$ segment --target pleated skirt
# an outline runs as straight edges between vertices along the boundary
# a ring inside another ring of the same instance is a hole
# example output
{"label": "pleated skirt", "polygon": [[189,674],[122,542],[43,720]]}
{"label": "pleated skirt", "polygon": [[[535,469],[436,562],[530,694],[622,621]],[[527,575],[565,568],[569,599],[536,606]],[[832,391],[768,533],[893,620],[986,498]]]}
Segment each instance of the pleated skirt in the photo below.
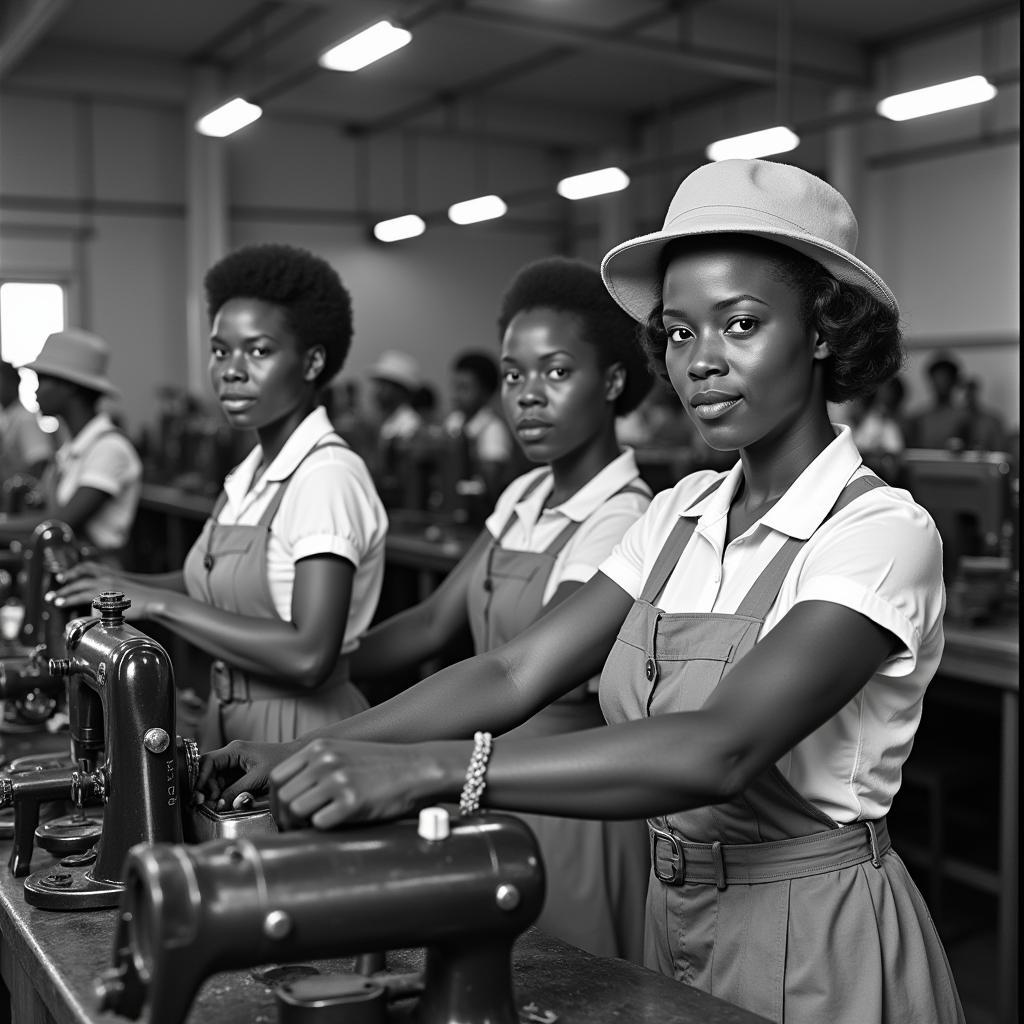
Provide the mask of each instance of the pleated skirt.
{"label": "pleated skirt", "polygon": [[647,902],[645,964],[650,967],[781,1024],[964,1024],[965,1019],[949,963],[924,900],[896,852],[889,850],[878,869],[869,862],[814,876],[751,885],[731,884],[719,891],[713,883],[667,886],[652,877]]}

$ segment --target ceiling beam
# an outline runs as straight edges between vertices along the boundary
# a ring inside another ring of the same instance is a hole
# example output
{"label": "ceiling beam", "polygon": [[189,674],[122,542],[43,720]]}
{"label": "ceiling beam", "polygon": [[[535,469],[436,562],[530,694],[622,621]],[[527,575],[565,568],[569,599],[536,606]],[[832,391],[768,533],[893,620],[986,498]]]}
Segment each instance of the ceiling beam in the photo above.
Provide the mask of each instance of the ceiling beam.
{"label": "ceiling beam", "polygon": [[[466,25],[510,31],[568,44],[580,50],[600,50],[632,57],[642,57],[662,63],[732,79],[773,85],[779,72],[775,55],[765,57],[716,48],[703,44],[624,37],[619,27],[606,30],[586,28],[577,24],[492,10],[464,7],[447,13],[446,18]],[[835,85],[865,85],[866,76],[793,61],[789,69],[792,77]]]}
{"label": "ceiling beam", "polygon": [[5,0],[6,9],[0,23],[0,80],[9,73],[20,59],[25,55],[55,21],[67,6],[69,0]]}

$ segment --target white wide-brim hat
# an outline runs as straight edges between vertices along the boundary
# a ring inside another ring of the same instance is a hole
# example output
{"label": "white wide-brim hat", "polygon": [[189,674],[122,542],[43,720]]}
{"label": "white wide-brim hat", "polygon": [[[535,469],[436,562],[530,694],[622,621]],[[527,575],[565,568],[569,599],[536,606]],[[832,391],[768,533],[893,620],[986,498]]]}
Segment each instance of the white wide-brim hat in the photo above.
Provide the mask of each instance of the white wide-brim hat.
{"label": "white wide-brim hat", "polygon": [[115,396],[121,392],[107,378],[107,368],[109,360],[109,347],[106,341],[95,334],[76,328],[69,328],[52,334],[47,337],[36,359],[28,363],[24,367],[37,373],[69,381],[105,395]]}
{"label": "white wide-brim hat", "polygon": [[370,378],[393,382],[404,387],[411,392],[415,391],[422,385],[422,375],[418,364],[412,356],[400,351],[383,351],[375,362],[367,371]]}
{"label": "white wide-brim hat", "polygon": [[730,233],[748,234],[768,239],[798,251],[824,266],[836,279],[865,288],[898,315],[898,301],[880,276],[854,255],[858,238],[858,223],[846,199],[825,181],[795,166],[764,160],[725,160],[700,166],[683,180],[670,203],[662,229],[618,244],[602,259],[601,271],[604,282],[613,299],[636,320],[645,321],[661,300],[662,282],[659,266],[661,252],[666,243],[683,237]]}

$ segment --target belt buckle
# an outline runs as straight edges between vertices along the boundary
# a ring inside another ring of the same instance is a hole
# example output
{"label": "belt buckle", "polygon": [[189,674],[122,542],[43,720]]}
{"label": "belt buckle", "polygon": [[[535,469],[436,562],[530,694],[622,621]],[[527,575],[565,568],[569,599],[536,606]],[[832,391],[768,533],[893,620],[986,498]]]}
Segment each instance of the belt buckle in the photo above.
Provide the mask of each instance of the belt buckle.
{"label": "belt buckle", "polygon": [[[656,878],[664,884],[671,885],[682,885],[685,878],[685,860],[681,842],[673,833],[649,824],[651,840],[651,857],[652,867]],[[671,869],[666,873],[662,873],[659,867],[657,852],[657,845],[660,840],[668,843],[671,849]]]}

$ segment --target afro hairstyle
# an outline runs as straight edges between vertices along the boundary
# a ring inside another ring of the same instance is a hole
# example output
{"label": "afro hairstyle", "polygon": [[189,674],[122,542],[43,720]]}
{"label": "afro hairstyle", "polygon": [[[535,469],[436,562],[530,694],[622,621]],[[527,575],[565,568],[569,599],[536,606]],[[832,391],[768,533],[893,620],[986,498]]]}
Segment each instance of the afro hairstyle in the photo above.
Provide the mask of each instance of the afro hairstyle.
{"label": "afro hairstyle", "polygon": [[320,345],[324,352],[324,367],[317,381],[317,385],[325,385],[342,367],[350,349],[353,330],[351,297],[336,271],[323,259],[304,249],[284,244],[268,243],[243,247],[227,255],[208,270],[204,280],[208,315],[211,323],[225,303],[234,298],[257,299],[281,307],[285,312],[289,326],[305,350]]}
{"label": "afro hairstyle", "polygon": [[503,297],[497,322],[499,338],[503,338],[510,322],[519,312],[541,308],[574,314],[582,321],[582,337],[597,349],[601,366],[606,368],[618,362],[625,368],[625,385],[615,404],[615,416],[622,416],[634,410],[650,390],[654,378],[645,353],[639,341],[636,322],[618,306],[610,296],[596,267],[579,260],[556,256],[542,259],[526,265],[514,277]]}

